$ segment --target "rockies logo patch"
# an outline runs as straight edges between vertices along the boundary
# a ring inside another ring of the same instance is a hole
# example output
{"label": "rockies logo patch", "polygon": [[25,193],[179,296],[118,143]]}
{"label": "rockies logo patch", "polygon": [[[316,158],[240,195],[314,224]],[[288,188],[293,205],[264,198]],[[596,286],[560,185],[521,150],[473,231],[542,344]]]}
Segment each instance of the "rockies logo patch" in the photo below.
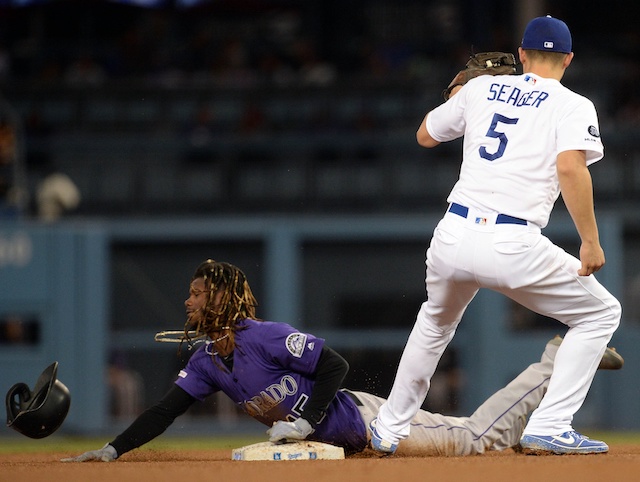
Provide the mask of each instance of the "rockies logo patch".
{"label": "rockies logo patch", "polygon": [[295,357],[300,358],[303,354],[307,338],[307,335],[300,333],[293,333],[288,336],[286,340],[286,347],[289,352]]}

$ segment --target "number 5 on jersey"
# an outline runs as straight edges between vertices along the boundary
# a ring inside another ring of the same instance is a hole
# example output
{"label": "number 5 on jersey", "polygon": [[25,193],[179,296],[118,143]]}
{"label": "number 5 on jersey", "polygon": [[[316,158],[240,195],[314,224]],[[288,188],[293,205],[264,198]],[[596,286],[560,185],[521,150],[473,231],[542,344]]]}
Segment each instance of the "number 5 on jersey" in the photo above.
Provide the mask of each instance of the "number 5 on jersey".
{"label": "number 5 on jersey", "polygon": [[496,130],[498,123],[511,124],[516,124],[519,119],[515,118],[515,119],[506,117],[496,113],[488,130],[486,136],[499,139],[500,143],[496,152],[492,153],[488,152],[484,145],[479,148],[479,153],[481,157],[490,161],[493,161],[503,156],[508,140],[508,139],[504,132]]}

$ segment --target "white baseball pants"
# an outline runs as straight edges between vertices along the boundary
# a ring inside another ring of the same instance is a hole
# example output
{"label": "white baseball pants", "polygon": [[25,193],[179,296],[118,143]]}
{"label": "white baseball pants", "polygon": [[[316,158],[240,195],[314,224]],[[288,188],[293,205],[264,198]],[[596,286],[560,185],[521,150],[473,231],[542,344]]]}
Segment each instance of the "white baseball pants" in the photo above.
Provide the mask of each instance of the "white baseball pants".
{"label": "white baseball pants", "polygon": [[572,419],[583,403],[605,349],[620,321],[621,313],[620,303],[592,275],[585,277],[579,276],[580,261],[557,246],[541,234],[540,228],[531,224],[496,224],[496,214],[470,212],[464,217],[448,211],[436,227],[427,255],[427,300],[421,307],[403,353],[389,398],[379,409],[377,430],[384,439],[394,443],[409,436],[411,421],[424,401],[430,385],[430,380],[445,349],[453,337],[466,308],[480,288],[487,288],[502,293],[532,311],[554,318],[567,325],[569,329],[558,352],[548,391],[530,418],[524,433],[540,435],[555,435],[572,430]]}

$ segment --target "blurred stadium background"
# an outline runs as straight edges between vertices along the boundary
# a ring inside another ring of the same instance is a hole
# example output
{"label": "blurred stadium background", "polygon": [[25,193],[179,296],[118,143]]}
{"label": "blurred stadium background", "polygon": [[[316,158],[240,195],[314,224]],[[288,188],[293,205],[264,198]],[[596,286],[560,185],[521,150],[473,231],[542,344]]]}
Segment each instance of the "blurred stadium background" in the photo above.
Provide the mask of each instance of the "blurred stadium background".
{"label": "blurred stadium background", "polygon": [[[459,142],[426,151],[415,143],[415,131],[427,110],[440,102],[440,93],[471,53],[486,50],[516,51],[524,24],[533,16],[551,14],[565,20],[572,30],[576,57],[563,82],[595,101],[607,156],[592,168],[601,234],[609,262],[598,277],[621,299],[626,314],[613,343],[628,361],[622,372],[599,374],[576,423],[608,430],[640,430],[638,399],[640,250],[640,93],[640,33],[637,28],[640,3],[624,1],[526,0],[110,0],[0,0],[0,392],[19,381],[32,385],[50,361],[60,360],[59,377],[73,392],[72,410],[61,432],[80,434],[112,433],[163,394],[190,353],[152,342],[156,331],[182,328],[188,281],[197,264],[208,257],[233,262],[245,270],[259,299],[262,318],[284,321],[323,336],[352,363],[346,386],[387,395],[399,356],[424,294],[424,253],[459,168]],[[473,303],[441,366],[425,407],[454,414],[466,414],[539,355],[546,340],[564,330],[561,324],[535,316],[490,293],[482,293]],[[220,397],[193,408],[172,430],[179,434],[263,430]],[[546,234],[575,254],[579,242],[560,200]]]}

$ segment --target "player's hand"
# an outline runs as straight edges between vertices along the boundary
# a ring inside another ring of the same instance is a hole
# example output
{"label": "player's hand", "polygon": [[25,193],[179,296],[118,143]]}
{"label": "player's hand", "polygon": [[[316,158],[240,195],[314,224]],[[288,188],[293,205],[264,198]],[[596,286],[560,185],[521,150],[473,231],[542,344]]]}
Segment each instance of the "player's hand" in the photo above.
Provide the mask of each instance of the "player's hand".
{"label": "player's hand", "polygon": [[303,440],[314,431],[308,421],[302,418],[299,418],[293,422],[279,421],[274,423],[272,427],[267,432],[270,441],[276,443],[283,443],[289,441]]}
{"label": "player's hand", "polygon": [[114,447],[108,444],[107,443],[104,447],[98,450],[89,451],[75,457],[61,459],[62,462],[75,462],[96,461],[109,462],[115,460],[118,456],[118,455]]}
{"label": "player's hand", "polygon": [[605,265],[605,258],[603,250],[599,244],[583,243],[580,249],[580,253],[581,267],[578,271],[578,275],[583,276],[588,276],[600,270]]}

